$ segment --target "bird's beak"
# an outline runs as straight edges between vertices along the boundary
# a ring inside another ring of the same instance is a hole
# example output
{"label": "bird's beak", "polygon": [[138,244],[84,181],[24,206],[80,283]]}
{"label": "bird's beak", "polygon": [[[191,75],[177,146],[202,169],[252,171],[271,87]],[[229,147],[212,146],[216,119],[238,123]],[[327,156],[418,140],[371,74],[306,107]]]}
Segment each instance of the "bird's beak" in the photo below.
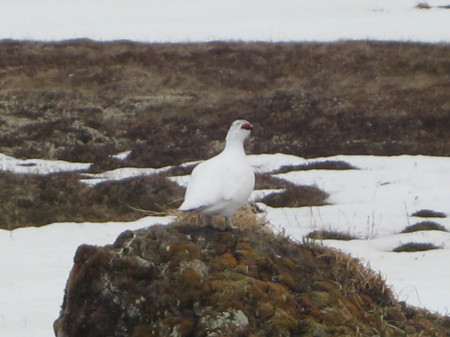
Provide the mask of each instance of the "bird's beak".
{"label": "bird's beak", "polygon": [[242,125],[241,128],[244,129],[251,131],[253,128],[253,127],[250,123],[246,123]]}

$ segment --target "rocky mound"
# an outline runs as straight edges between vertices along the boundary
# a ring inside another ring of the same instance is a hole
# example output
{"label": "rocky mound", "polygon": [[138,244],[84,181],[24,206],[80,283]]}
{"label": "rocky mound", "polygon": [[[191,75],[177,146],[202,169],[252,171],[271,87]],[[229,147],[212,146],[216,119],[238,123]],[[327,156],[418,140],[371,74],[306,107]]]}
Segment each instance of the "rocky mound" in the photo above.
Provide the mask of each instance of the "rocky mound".
{"label": "rocky mound", "polygon": [[190,225],[172,225],[168,226],[155,226],[133,232],[127,231],[120,235],[113,245],[102,247],[83,245],[76,252],[60,315],[54,325],[56,337],[130,336],[134,337],[155,336],[314,336],[448,336],[450,332],[450,319],[437,316],[421,310],[410,308],[396,300],[379,275],[364,267],[356,260],[334,250],[310,243],[298,244],[284,237],[244,230],[221,232]]}

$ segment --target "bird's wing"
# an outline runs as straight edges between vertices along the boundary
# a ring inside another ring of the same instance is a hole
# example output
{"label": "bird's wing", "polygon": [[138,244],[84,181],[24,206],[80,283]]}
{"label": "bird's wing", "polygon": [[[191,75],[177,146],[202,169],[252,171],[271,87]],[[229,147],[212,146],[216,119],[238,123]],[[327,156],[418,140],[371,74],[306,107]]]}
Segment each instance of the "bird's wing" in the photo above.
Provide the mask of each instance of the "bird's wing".
{"label": "bird's wing", "polygon": [[228,170],[220,165],[219,161],[213,159],[200,163],[193,171],[189,180],[184,202],[179,209],[184,211],[202,209],[223,201],[225,184],[227,173]]}
{"label": "bird's wing", "polygon": [[254,188],[255,180],[253,169],[245,162],[234,163],[236,164],[229,168],[230,174],[229,183],[224,187],[223,195],[224,199],[229,200],[233,199],[238,202],[245,203],[248,199],[250,195]]}

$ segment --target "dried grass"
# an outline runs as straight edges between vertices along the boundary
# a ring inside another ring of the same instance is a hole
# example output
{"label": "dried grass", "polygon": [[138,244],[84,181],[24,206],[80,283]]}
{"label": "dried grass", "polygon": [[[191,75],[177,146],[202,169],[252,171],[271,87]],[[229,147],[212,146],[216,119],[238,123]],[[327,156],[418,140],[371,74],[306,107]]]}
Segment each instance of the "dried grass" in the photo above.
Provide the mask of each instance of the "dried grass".
{"label": "dried grass", "polygon": [[387,287],[385,282],[380,273],[378,273],[367,267],[361,264],[360,260],[353,258],[347,254],[337,250],[326,248],[325,253],[318,258],[325,259],[331,266],[330,270],[336,282],[345,285],[344,291],[349,295],[352,294],[367,294],[386,305],[390,305],[395,302],[395,298],[391,290]]}
{"label": "dried grass", "polygon": [[[256,213],[254,208],[251,204],[247,204],[232,216],[233,225],[240,229],[252,231],[256,233],[269,234],[273,234],[273,231],[264,217]],[[203,220],[200,214],[195,212],[181,212],[177,210],[172,210],[171,213],[175,216],[174,223],[176,225],[186,225],[186,224],[202,226],[203,224]],[[225,227],[225,219],[221,216],[213,216],[212,221],[220,227]]]}

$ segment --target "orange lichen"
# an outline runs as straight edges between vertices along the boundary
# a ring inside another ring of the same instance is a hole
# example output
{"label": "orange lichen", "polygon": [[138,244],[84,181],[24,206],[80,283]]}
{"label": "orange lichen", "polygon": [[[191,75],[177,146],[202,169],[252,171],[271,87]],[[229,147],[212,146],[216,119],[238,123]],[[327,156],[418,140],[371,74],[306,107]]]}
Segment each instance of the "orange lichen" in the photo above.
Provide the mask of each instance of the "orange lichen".
{"label": "orange lichen", "polygon": [[236,266],[238,262],[237,261],[235,257],[231,254],[230,253],[226,253],[222,255],[222,260],[224,264],[231,266]]}
{"label": "orange lichen", "polygon": [[286,272],[282,272],[278,277],[280,283],[285,286],[292,290],[295,288],[295,282],[293,278],[290,273]]}
{"label": "orange lichen", "polygon": [[202,279],[202,275],[200,273],[193,269],[191,268],[187,268],[189,269],[184,270],[181,275],[181,278],[184,283],[192,285],[200,283]]}
{"label": "orange lichen", "polygon": [[283,329],[283,328],[289,331],[295,331],[297,328],[299,323],[298,318],[289,311],[283,309],[279,307],[276,307],[274,315],[271,319],[272,324],[279,329]]}
{"label": "orange lichen", "polygon": [[271,317],[275,314],[275,308],[271,303],[263,302],[258,304],[256,314],[257,315],[263,319],[267,319]]}
{"label": "orange lichen", "polygon": [[276,260],[277,264],[281,267],[289,270],[290,271],[294,271],[296,267],[296,263],[289,258],[285,257],[281,257]]}

